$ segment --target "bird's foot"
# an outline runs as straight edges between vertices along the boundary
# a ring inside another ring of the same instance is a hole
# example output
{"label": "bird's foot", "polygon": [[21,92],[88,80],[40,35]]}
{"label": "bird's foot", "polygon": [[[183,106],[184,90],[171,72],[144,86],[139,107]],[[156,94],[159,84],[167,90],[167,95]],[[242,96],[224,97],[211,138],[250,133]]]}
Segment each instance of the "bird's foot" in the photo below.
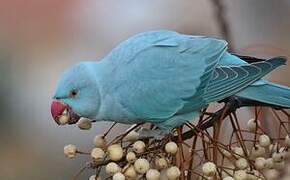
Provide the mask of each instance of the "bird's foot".
{"label": "bird's foot", "polygon": [[157,140],[161,140],[165,137],[171,133],[168,131],[163,130],[159,129],[150,129],[142,128],[139,132],[139,136],[141,139],[145,138],[143,139],[148,138],[153,138]]}

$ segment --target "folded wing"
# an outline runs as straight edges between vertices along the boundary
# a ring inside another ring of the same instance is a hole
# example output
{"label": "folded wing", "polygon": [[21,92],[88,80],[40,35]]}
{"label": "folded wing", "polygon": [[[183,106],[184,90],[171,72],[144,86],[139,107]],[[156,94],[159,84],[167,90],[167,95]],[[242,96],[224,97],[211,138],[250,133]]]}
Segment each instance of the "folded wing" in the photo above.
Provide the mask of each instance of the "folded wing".
{"label": "folded wing", "polygon": [[[219,60],[226,50],[227,44],[225,41],[202,37],[187,37],[180,35],[175,35],[152,43],[145,48],[141,48],[138,50],[134,49],[135,54],[125,53],[121,53],[123,56],[116,54],[115,57],[121,57],[122,60],[118,62],[120,66],[116,70],[117,77],[114,78],[119,82],[116,88],[116,96],[123,107],[128,111],[135,114],[139,118],[144,120],[157,122],[168,118],[189,108],[191,110],[198,107],[205,106],[204,102],[201,98],[213,74],[214,70],[217,65]],[[193,100],[195,102],[200,101],[193,108],[192,104]],[[130,58],[126,58],[123,54],[130,54]],[[127,47],[131,44],[127,42]],[[129,49],[133,47],[122,48]],[[137,45],[135,47],[142,47]]]}

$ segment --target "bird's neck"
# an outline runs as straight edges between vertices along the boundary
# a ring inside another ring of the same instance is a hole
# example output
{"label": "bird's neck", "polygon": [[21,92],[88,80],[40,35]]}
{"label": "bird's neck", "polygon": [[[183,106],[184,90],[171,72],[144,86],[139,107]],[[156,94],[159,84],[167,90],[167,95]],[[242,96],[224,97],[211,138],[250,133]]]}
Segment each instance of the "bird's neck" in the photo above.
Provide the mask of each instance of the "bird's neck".
{"label": "bird's neck", "polygon": [[114,76],[114,72],[116,67],[116,63],[115,65],[114,62],[107,61],[104,59],[100,61],[98,61],[95,65],[94,70],[95,70],[98,87],[100,94],[100,106],[99,111],[96,116],[96,120],[105,121],[120,121],[128,122],[128,118],[129,118],[129,120],[132,115],[125,110],[119,102],[117,97],[116,96],[116,90],[112,87],[116,87],[115,83],[118,83]]}

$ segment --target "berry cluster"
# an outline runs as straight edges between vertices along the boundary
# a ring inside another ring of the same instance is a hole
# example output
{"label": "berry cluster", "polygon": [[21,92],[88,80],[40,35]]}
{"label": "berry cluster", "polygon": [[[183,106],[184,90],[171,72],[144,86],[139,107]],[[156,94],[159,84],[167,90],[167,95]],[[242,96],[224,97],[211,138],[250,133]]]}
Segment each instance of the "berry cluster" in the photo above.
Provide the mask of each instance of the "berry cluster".
{"label": "berry cluster", "polygon": [[[69,158],[74,158],[78,153],[83,154],[90,154],[92,160],[89,164],[91,169],[92,168],[100,170],[102,166],[108,177],[112,177],[113,180],[137,179],[143,177],[149,180],[159,180],[163,176],[170,180],[174,180],[179,179],[181,173],[179,168],[173,165],[175,160],[175,156],[178,151],[178,147],[176,143],[172,141],[163,144],[163,142],[153,142],[150,144],[138,139],[139,133],[135,131],[130,131],[127,135],[123,137],[121,142],[114,142],[108,143],[104,135],[96,135],[93,142],[95,146],[90,153],[85,153],[77,150],[76,146],[71,144],[64,146],[64,155]],[[89,180],[96,179],[101,179],[98,174],[90,176]],[[155,146],[158,146],[162,149],[156,149]]]}
{"label": "berry cluster", "polygon": [[[214,179],[233,180],[263,180],[261,179],[274,180],[279,179],[280,173],[288,159],[290,159],[289,115],[287,111],[277,112],[278,110],[270,109],[273,113],[273,117],[267,117],[273,119],[272,123],[279,127],[278,131],[266,132],[259,117],[261,109],[255,108],[255,118],[249,120],[244,127],[241,124],[242,119],[238,119],[236,113],[227,116],[214,123],[212,127],[205,129],[199,129],[200,125],[214,114],[204,111],[204,113],[196,124],[187,123],[182,127],[174,129],[172,133],[161,139],[155,139],[152,137],[145,138],[140,135],[142,127],[137,125],[120,135],[109,141],[107,135],[111,132],[111,128],[103,134],[96,135],[93,141],[95,147],[89,152],[84,152],[78,149],[75,145],[69,144],[64,147],[64,153],[66,157],[72,159],[78,154],[84,154],[90,156],[90,160],[87,164],[85,168],[90,168],[96,171],[88,180],[99,180],[103,179],[124,180],[144,179],[151,180],[203,179],[208,180]],[[90,129],[92,125],[90,120],[82,118],[77,124],[80,129]],[[221,129],[223,125],[227,125],[227,130],[230,134],[229,138],[221,138],[222,134]],[[193,132],[193,136],[184,135],[190,131]]]}

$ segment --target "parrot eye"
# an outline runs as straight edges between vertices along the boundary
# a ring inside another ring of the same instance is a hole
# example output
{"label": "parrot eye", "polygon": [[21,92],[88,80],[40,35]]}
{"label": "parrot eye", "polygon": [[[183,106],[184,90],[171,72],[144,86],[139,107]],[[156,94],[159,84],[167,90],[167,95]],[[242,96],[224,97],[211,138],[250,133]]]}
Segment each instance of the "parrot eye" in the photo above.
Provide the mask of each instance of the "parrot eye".
{"label": "parrot eye", "polygon": [[69,96],[71,97],[75,97],[78,93],[78,91],[74,89],[70,91]]}

